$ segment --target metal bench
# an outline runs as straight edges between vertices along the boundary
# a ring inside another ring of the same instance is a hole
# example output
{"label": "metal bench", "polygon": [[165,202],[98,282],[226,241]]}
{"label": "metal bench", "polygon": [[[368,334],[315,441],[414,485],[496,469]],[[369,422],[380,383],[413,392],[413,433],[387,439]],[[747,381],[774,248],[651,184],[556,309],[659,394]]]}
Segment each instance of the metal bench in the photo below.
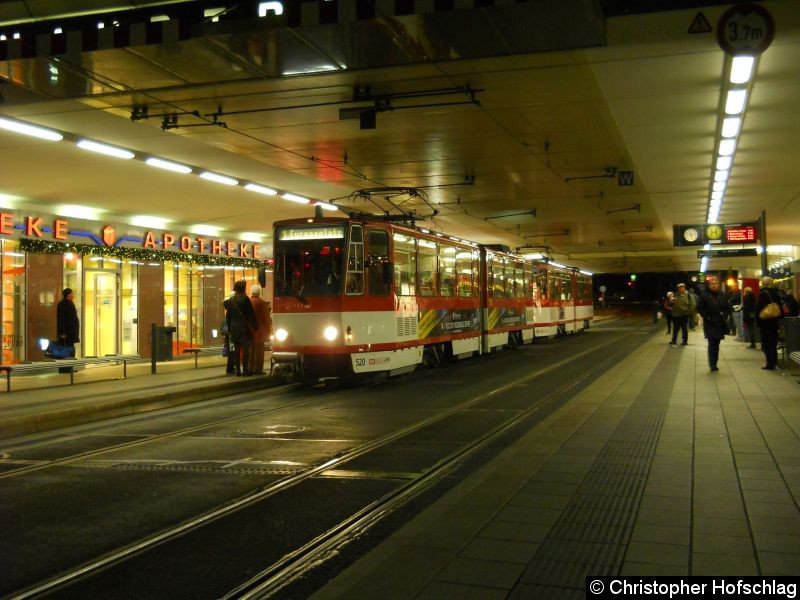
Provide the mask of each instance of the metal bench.
{"label": "metal bench", "polygon": [[198,356],[202,354],[203,355],[222,355],[222,346],[209,346],[205,347],[194,347],[186,348],[182,350],[182,354],[193,354],[195,363],[195,368],[199,367],[198,366]]}
{"label": "metal bench", "polygon": [[139,355],[110,355],[102,357],[88,357],[76,359],[65,359],[15,364],[11,365],[0,365],[0,372],[6,373],[7,383],[7,392],[11,391],[11,375],[30,375],[64,370],[70,373],[70,385],[74,384],[74,373],[77,368],[92,364],[123,364],[123,378],[127,378],[127,363],[132,362],[138,362],[143,360]]}

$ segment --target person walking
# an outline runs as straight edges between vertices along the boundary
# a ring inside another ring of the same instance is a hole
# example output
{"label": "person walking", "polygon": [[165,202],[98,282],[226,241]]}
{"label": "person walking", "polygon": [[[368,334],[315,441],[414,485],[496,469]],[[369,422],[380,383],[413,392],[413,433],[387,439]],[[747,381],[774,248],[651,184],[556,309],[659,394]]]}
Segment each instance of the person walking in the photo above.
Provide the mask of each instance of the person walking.
{"label": "person walking", "polygon": [[[780,300],[780,296],[771,277],[765,276],[759,281],[760,292],[755,305],[755,313],[756,323],[759,329],[761,337],[761,347],[766,359],[766,363],[762,370],[775,370],[777,366],[777,349],[779,321],[783,312]],[[779,310],[777,316],[767,318],[766,313],[763,317],[762,312],[768,305],[773,303],[778,304]]]}
{"label": "person walking", "polygon": [[253,332],[257,327],[257,320],[251,303],[245,292],[247,283],[243,280],[235,282],[233,287],[234,295],[222,303],[227,311],[228,326],[230,338],[233,344],[233,366],[237,376],[250,376],[250,356],[253,340]]}
{"label": "person walking", "polygon": [[250,355],[250,366],[249,371],[255,375],[265,374],[264,369],[264,345],[268,338],[270,322],[268,303],[262,299],[262,287],[255,283],[251,288],[251,296],[250,298],[257,322],[257,326],[254,330],[253,335],[253,344],[252,351]]}
{"label": "person walking", "polygon": [[699,297],[694,288],[688,288],[688,294],[693,298],[694,304],[694,308],[690,310],[687,322],[688,326],[691,331],[695,331],[698,325],[699,320],[698,313],[696,308],[699,301]]}
{"label": "person walking", "polygon": [[671,334],[672,330],[673,320],[673,316],[674,294],[670,290],[667,294],[665,299],[663,303],[663,307],[665,319],[667,324],[667,329],[666,333]]}
{"label": "person walking", "polygon": [[745,287],[742,299],[742,320],[746,338],[750,341],[748,348],[752,349],[756,348],[755,341],[755,311],[756,299],[751,287]]}
{"label": "person walking", "polygon": [[680,329],[682,336],[682,346],[688,345],[688,320],[690,315],[696,312],[696,303],[693,295],[687,292],[685,283],[679,283],[677,286],[677,291],[674,297],[672,312],[672,338],[670,344],[675,345],[677,340],[678,330]]}
{"label": "person walking", "polygon": [[715,277],[708,277],[706,281],[706,288],[702,293],[697,305],[697,311],[703,319],[703,326],[704,334],[708,342],[708,359],[709,367],[712,372],[718,371],[718,364],[720,342],[729,331],[728,320],[731,310],[727,298],[720,291],[720,281]]}
{"label": "person walking", "polygon": [[74,294],[72,288],[65,288],[62,292],[62,299],[57,305],[57,338],[62,344],[73,348],[72,354],[74,357],[74,345],[80,342],[80,325],[76,307],[74,303]]}

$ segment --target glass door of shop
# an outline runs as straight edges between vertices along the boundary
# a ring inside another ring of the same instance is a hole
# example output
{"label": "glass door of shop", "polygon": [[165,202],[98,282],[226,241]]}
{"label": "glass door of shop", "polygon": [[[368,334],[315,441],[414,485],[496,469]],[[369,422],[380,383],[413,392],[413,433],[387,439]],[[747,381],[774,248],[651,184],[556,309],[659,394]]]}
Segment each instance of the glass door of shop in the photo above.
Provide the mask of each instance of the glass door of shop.
{"label": "glass door of shop", "polygon": [[83,329],[84,335],[83,344],[84,356],[101,356],[119,353],[118,318],[118,273],[112,272],[87,271],[85,280],[84,309],[85,324]]}

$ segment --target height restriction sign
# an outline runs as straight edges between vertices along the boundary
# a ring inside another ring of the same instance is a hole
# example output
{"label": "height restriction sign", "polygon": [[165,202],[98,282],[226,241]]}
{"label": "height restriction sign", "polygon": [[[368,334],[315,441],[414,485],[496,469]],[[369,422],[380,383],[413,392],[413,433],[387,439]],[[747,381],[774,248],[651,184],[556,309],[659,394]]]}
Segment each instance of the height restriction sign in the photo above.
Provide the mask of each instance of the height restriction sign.
{"label": "height restriction sign", "polygon": [[775,26],[773,18],[767,10],[758,4],[743,4],[734,6],[725,12],[720,19],[717,28],[717,40],[723,51],[730,55],[759,55],[768,48],[775,34]]}

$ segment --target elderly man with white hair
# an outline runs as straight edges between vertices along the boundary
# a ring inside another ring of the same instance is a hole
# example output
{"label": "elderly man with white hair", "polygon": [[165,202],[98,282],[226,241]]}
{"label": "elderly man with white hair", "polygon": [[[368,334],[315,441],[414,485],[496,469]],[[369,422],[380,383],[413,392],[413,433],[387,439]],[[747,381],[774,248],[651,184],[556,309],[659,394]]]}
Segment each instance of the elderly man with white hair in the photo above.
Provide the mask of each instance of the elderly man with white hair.
{"label": "elderly man with white hair", "polygon": [[250,355],[250,366],[249,370],[253,375],[264,374],[265,350],[265,343],[268,338],[270,327],[269,303],[262,299],[262,287],[257,284],[251,285],[251,302],[255,313],[258,326],[253,333],[253,346]]}

